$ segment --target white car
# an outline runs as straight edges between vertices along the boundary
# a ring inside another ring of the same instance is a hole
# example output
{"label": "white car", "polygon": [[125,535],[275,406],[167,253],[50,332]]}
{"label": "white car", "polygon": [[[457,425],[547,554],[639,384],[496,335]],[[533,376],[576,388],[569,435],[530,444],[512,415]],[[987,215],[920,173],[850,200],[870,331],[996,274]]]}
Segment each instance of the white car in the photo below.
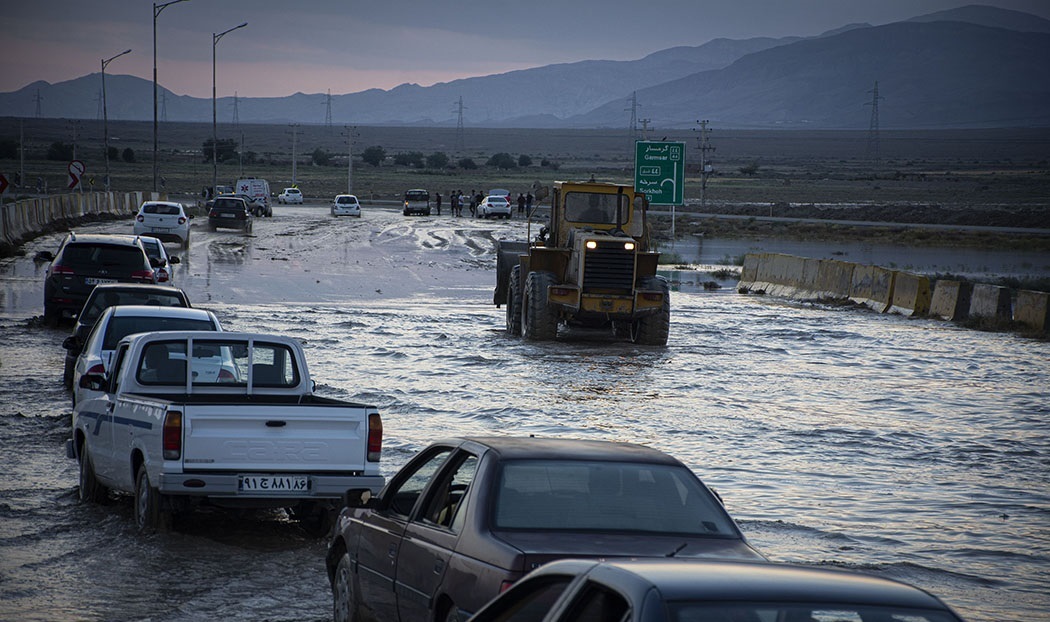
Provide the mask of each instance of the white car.
{"label": "white car", "polygon": [[134,235],[148,235],[166,241],[172,241],[180,243],[184,247],[188,247],[190,239],[190,221],[192,217],[186,214],[184,206],[180,203],[163,201],[147,201],[141,205],[134,223]]}
{"label": "white car", "polygon": [[153,268],[156,283],[170,285],[174,283],[174,264],[180,263],[180,258],[177,256],[169,256],[162,242],[157,238],[149,236],[140,236],[140,240]]}
{"label": "white car", "polygon": [[100,392],[80,387],[80,378],[86,374],[108,373],[113,353],[120,339],[131,334],[158,331],[185,330],[222,331],[221,324],[213,312],[201,309],[147,305],[118,305],[107,308],[95,323],[76,362],[73,373],[73,406],[86,399],[99,396]]}
{"label": "white car", "polygon": [[357,197],[350,194],[342,194],[336,196],[331,204],[330,210],[332,216],[339,216],[344,215],[361,217],[361,207]]}
{"label": "white car", "polygon": [[281,194],[277,197],[279,203],[286,204],[303,204],[303,196],[299,188],[285,188]]}
{"label": "white car", "polygon": [[478,207],[477,212],[478,217],[482,217],[486,218],[493,217],[502,218],[506,219],[511,217],[512,212],[509,200],[505,196],[491,195],[484,199]]}

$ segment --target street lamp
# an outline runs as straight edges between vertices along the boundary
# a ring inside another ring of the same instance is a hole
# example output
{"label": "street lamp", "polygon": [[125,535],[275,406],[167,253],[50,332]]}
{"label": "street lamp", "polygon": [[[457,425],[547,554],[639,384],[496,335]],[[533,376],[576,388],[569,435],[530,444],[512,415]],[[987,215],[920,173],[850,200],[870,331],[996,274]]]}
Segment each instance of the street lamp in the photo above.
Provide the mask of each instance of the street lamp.
{"label": "street lamp", "polygon": [[187,0],[169,0],[171,1],[160,4],[153,3],[153,192],[157,192],[158,172],[158,93],[157,68],[157,19],[163,9],[170,5],[185,1]]}
{"label": "street lamp", "polygon": [[232,31],[248,26],[246,22],[217,34],[213,33],[213,125],[213,183],[212,188],[213,192],[217,185],[217,126],[216,103],[216,47],[219,40],[225,35]]}
{"label": "street lamp", "polygon": [[131,52],[131,48],[124,51],[108,59],[101,59],[102,96],[103,102],[104,132],[105,172],[105,187],[107,192],[109,191],[110,183],[109,150],[108,152],[108,115],[106,99],[105,78],[105,70],[108,64],[115,59]]}

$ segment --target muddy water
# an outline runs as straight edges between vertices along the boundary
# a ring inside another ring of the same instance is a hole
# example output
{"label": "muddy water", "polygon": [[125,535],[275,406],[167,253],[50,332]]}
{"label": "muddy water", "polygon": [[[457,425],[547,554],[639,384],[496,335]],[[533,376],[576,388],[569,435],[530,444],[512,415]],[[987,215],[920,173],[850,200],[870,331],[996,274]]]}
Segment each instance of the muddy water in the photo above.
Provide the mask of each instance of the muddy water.
{"label": "muddy water", "polygon": [[[193,245],[176,277],[196,305],[214,310],[228,329],[281,332],[304,340],[320,393],[378,404],[385,420],[384,470],[388,475],[433,438],[453,434],[528,434],[626,440],[652,445],[678,456],[718,490],[750,539],[774,560],[843,566],[909,581],[937,593],[970,620],[1046,620],[1050,604],[1050,346],[1015,336],[968,331],[943,323],[736,295],[733,291],[675,293],[669,347],[642,348],[590,333],[575,333],[555,345],[524,343],[504,336],[502,311],[491,307],[492,239],[522,236],[521,223],[403,217],[397,212],[368,210],[363,219],[333,221],[322,209],[280,207],[275,218],[256,221],[254,238],[195,225]],[[0,263],[0,620],[329,620],[330,598],[323,566],[325,543],[305,536],[280,513],[202,514],[173,534],[136,536],[127,498],[96,507],[76,503],[76,465],[64,457],[69,397],[60,384],[63,332],[39,325],[42,267],[30,261],[34,251],[55,246],[53,236],[28,245],[29,256]],[[84,230],[127,232],[131,227],[113,223]]]}

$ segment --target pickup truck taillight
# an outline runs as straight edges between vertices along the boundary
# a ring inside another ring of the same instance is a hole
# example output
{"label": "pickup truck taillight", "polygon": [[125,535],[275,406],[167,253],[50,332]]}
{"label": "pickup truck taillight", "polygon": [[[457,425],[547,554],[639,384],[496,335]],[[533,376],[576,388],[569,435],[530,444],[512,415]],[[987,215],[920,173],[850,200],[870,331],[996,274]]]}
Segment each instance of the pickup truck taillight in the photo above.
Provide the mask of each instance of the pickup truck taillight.
{"label": "pickup truck taillight", "polygon": [[168,411],[164,419],[162,444],[163,450],[163,458],[166,460],[178,460],[181,456],[182,424],[182,413],[178,411]]}
{"label": "pickup truck taillight", "polygon": [[368,415],[367,461],[374,462],[380,461],[382,442],[383,428],[381,418],[378,413],[373,413]]}

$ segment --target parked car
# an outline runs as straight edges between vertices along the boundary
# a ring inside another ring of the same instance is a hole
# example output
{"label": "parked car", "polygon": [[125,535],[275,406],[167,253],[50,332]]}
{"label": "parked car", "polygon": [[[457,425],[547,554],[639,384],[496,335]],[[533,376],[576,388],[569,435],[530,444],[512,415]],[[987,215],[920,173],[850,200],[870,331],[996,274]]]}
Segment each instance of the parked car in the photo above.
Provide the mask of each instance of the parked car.
{"label": "parked car", "polygon": [[960,618],[940,599],[918,588],[896,581],[844,570],[779,564],[667,559],[629,560],[560,560],[538,568],[487,605],[471,618],[471,622],[573,622],[581,620],[632,622],[820,622],[858,621],[960,622]]}
{"label": "parked car", "polygon": [[361,207],[357,197],[350,194],[340,194],[335,197],[330,207],[332,217],[344,215],[361,217]]}
{"label": "parked car", "polygon": [[220,228],[228,228],[241,229],[250,234],[253,226],[253,217],[248,204],[244,199],[236,196],[220,196],[215,199],[209,211],[209,230],[214,231]]}
{"label": "parked car", "polygon": [[298,188],[293,187],[291,188],[285,188],[281,194],[277,197],[279,203],[286,204],[303,204],[303,195]]}
{"label": "parked car", "polygon": [[174,264],[179,264],[181,261],[178,256],[169,256],[161,240],[150,236],[141,236],[140,239],[153,267],[156,283],[161,284],[172,284],[174,279]]}
{"label": "parked car", "polygon": [[73,390],[72,403],[74,408],[83,400],[98,396],[100,392],[81,387],[80,378],[86,374],[104,374],[109,372],[112,354],[120,340],[125,336],[138,333],[160,331],[222,331],[221,324],[213,312],[200,309],[143,305],[118,305],[106,309],[93,327],[77,360],[73,373]]}
{"label": "parked car", "polygon": [[764,560],[745,538],[714,493],[685,465],[663,452],[635,444],[546,438],[487,437],[444,440],[432,444],[409,461],[387,484],[376,499],[366,490],[349,490],[326,557],[336,620],[463,620],[533,568],[559,558],[697,557]]}
{"label": "parked car", "polygon": [[78,234],[74,233],[67,234],[56,253],[45,251],[39,253],[37,257],[51,262],[45,274],[44,289],[44,322],[49,325],[56,325],[60,319],[74,316],[79,313],[92,289],[98,284],[123,282],[134,283],[156,283],[153,268],[138,236],[99,234]]}
{"label": "parked car", "polygon": [[512,213],[511,205],[506,197],[490,195],[486,197],[478,207],[477,212],[478,217],[483,217],[485,218],[494,217],[506,219],[511,217]]}
{"label": "parked car", "polygon": [[429,192],[424,189],[412,189],[405,192],[403,204],[403,213],[406,217],[411,214],[420,214],[429,216],[431,213]]}
{"label": "parked car", "polygon": [[231,196],[243,199],[246,203],[251,214],[256,217],[267,217],[272,216],[272,206],[267,202],[262,201],[260,198],[247,195],[247,194],[238,193]]}
{"label": "parked car", "polygon": [[90,330],[106,308],[118,305],[148,305],[168,307],[191,307],[190,301],[184,291],[168,285],[118,283],[98,285],[91,292],[77,316],[70,336],[62,343],[66,351],[64,366],[63,379],[66,388],[72,388],[73,370]]}
{"label": "parked car", "polygon": [[135,219],[133,232],[137,235],[148,235],[166,241],[177,242],[184,247],[188,247],[190,238],[190,225],[191,215],[187,215],[184,207],[181,203],[162,201],[147,201],[141,205]]}

